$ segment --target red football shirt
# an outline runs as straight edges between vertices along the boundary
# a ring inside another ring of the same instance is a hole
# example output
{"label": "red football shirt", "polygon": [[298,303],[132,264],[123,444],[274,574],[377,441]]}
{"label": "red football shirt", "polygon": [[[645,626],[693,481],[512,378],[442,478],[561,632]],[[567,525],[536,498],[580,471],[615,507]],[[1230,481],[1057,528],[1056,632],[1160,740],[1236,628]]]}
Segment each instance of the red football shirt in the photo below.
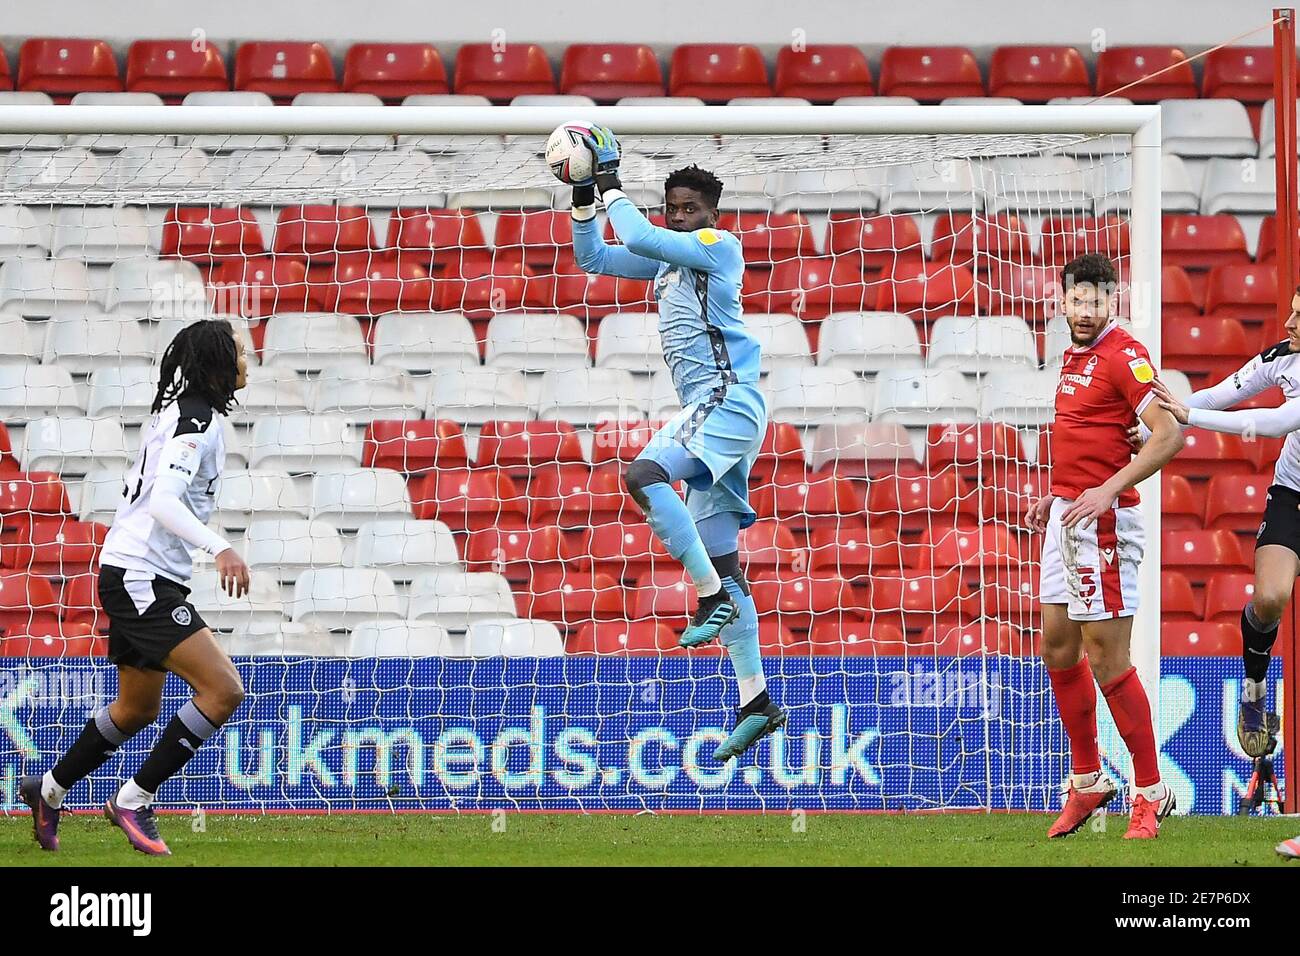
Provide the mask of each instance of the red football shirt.
{"label": "red football shirt", "polygon": [[[1052,471],[1050,489],[1053,495],[1073,499],[1084,491],[1104,483],[1131,461],[1133,453],[1126,434],[1153,396],[1155,372],[1145,347],[1114,322],[1088,347],[1072,347],[1066,350],[1055,402],[1055,420],[1051,431]],[[1121,493],[1117,505],[1125,507],[1137,504],[1140,497],[1134,488]]]}

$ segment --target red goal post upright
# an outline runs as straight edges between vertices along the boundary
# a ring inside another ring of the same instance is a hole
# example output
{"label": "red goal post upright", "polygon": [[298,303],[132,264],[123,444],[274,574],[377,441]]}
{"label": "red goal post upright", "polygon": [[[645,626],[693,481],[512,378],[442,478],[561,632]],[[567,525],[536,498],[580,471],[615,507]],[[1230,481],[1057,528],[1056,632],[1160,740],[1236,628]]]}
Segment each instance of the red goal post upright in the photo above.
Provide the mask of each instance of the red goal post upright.
{"label": "red goal post upright", "polygon": [[[1275,218],[1277,251],[1278,325],[1286,321],[1299,275],[1297,230],[1300,217],[1297,212],[1296,55],[1295,10],[1278,8],[1273,11],[1275,67],[1274,109],[1277,213]],[[1292,814],[1300,812],[1300,795],[1294,783],[1298,780],[1297,751],[1300,747],[1300,680],[1297,676],[1300,628],[1300,608],[1293,598],[1290,616],[1285,621],[1281,636],[1284,669],[1283,736],[1285,764],[1284,810]]]}

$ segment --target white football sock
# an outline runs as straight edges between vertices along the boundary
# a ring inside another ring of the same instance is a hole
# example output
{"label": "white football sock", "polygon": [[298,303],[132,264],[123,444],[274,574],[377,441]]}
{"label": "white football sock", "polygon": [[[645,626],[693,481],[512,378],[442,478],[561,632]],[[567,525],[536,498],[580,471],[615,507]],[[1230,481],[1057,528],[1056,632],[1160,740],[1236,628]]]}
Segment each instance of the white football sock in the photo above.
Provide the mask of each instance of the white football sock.
{"label": "white football sock", "polygon": [[738,678],[741,706],[745,706],[758,697],[766,688],[765,674],[760,673],[755,676],[747,678]]}
{"label": "white football sock", "polygon": [[1247,678],[1243,680],[1241,698],[1242,702],[1255,702],[1264,699],[1266,695],[1266,680],[1257,681]]}
{"label": "white football sock", "polygon": [[1158,803],[1165,798],[1167,788],[1163,780],[1152,786],[1146,787],[1139,787],[1135,789],[1136,794],[1141,796],[1150,801]]}
{"label": "white football sock", "polygon": [[115,804],[123,809],[138,810],[151,806],[156,794],[149,793],[140,788],[132,778],[123,785],[114,799]]}
{"label": "white football sock", "polygon": [[48,771],[43,775],[41,789],[42,799],[54,809],[60,809],[68,791],[54,780],[52,772]]}
{"label": "white football sock", "polygon": [[1077,790],[1084,790],[1088,789],[1096,784],[1100,778],[1100,771],[1089,772],[1091,773],[1075,774],[1071,774],[1071,786]]}

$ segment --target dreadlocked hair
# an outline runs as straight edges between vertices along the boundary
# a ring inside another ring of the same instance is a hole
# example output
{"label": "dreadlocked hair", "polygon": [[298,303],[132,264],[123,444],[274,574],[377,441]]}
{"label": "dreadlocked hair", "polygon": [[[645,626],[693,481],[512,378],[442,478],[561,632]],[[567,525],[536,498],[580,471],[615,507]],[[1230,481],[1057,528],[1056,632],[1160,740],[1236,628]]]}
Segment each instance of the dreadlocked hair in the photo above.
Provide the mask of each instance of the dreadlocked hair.
{"label": "dreadlocked hair", "polygon": [[665,192],[673,188],[682,187],[692,189],[700,193],[712,208],[717,208],[723,188],[723,183],[712,173],[693,164],[670,173],[664,184]]}
{"label": "dreadlocked hair", "polygon": [[184,328],[174,337],[163,354],[160,367],[160,383],[151,408],[152,413],[158,413],[167,405],[185,395],[192,395],[202,399],[216,411],[226,415],[234,402],[238,370],[238,358],[233,328],[227,320],[216,319],[199,321]]}

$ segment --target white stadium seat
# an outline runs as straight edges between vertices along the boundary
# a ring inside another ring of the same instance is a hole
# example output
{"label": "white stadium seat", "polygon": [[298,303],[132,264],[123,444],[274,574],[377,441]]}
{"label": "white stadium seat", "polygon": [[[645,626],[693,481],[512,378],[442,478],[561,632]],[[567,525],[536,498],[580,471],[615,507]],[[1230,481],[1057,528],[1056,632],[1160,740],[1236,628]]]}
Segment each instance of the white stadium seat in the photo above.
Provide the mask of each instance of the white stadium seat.
{"label": "white stadium seat", "polygon": [[873,212],[879,207],[888,189],[887,172],[884,167],[866,166],[853,166],[846,153],[844,167],[833,169],[811,169],[783,172],[778,179],[774,211],[781,212],[796,210],[804,212],[846,210],[863,213]]}
{"label": "white stadium seat", "polygon": [[190,585],[190,600],[203,618],[214,631],[228,632],[257,623],[278,624],[284,622],[284,610],[279,583],[273,574],[255,569],[250,572],[249,592],[240,598],[231,597],[222,589],[217,571],[213,568],[195,569]]}
{"label": "white stadium seat", "polygon": [[105,207],[84,206],[60,208],[57,214],[52,236],[51,253],[55,258],[68,258],[93,263],[106,263],[149,255],[151,251],[148,226],[143,211],[137,207]]}
{"label": "white stadium seat", "polygon": [[801,321],[794,315],[778,313],[746,313],[744,317],[745,325],[760,343],[762,351],[762,364],[765,371],[783,367],[794,367],[799,368],[811,366],[813,361],[807,334]]}
{"label": "white stadium seat", "polygon": [[665,370],[658,372],[651,376],[648,416],[652,420],[670,418],[681,409],[681,403],[669,371]]}
{"label": "white stadium seat", "polygon": [[504,146],[499,153],[492,149],[463,151],[437,160],[440,166],[452,165],[462,188],[447,193],[447,208],[498,209],[556,208],[561,195],[567,201],[572,191],[549,176],[534,175],[531,171],[539,168],[539,158],[530,148]]}
{"label": "white stadium seat", "polygon": [[[326,153],[340,153],[352,150],[386,150],[392,145],[392,137],[380,134],[358,135],[327,135],[295,135],[290,137],[290,146]],[[313,107],[383,107],[383,101],[373,94],[355,93],[299,93],[293,99],[291,105]]]}
{"label": "white stadium seat", "polygon": [[1207,215],[1225,213],[1266,215],[1276,211],[1275,164],[1271,161],[1258,161],[1222,158],[1208,160],[1202,186],[1200,213]]}
{"label": "white stadium seat", "polygon": [[241,149],[231,153],[225,162],[225,176],[220,186],[234,195],[250,197],[246,202],[252,205],[270,206],[280,202],[330,201],[340,184],[329,176],[334,164],[311,151],[294,148],[280,149]]}
{"label": "white stadium seat", "polygon": [[833,313],[822,321],[818,352],[818,365],[826,367],[845,368],[860,372],[875,372],[889,368],[919,368],[922,364],[921,346],[915,323],[907,316],[899,312],[857,312]]}
{"label": "white stadium seat", "polygon": [[[286,145],[286,137],[282,135],[217,135],[178,136],[179,145],[200,148],[211,153],[228,153],[238,150],[280,150]],[[270,96],[262,92],[242,91],[189,92],[183,99],[183,105],[206,107],[259,107],[272,108],[274,104]]]}
{"label": "white stadium seat", "polygon": [[23,206],[11,205],[2,205],[0,209],[0,259],[23,257],[43,258],[49,247],[48,229],[41,224],[31,210]]}
{"label": "white stadium seat", "polygon": [[85,374],[100,368],[113,368],[124,364],[147,365],[152,363],[154,350],[139,322],[106,315],[94,315],[85,318],[70,316],[51,319],[44,344],[43,364],[57,365],[75,374]]}
{"label": "white stadium seat", "polygon": [[222,416],[221,423],[225,440],[226,466],[227,471],[247,468],[249,464],[249,458],[244,439],[228,417]]}
{"label": "white stadium seat", "polygon": [[282,618],[277,622],[264,622],[254,621],[228,634],[220,635],[219,642],[230,656],[241,656],[281,658],[299,656],[316,658],[338,656],[339,642],[326,630],[317,625],[287,621]]}
{"label": "white stadium seat", "polygon": [[86,415],[91,418],[115,418],[126,424],[140,424],[152,415],[152,406],[158,384],[158,371],[154,365],[102,366],[90,374]]}
{"label": "white stadium seat", "polygon": [[[1084,169],[1089,191],[1094,198],[1094,211],[1096,215],[1116,214],[1126,216],[1131,206],[1132,163],[1129,154],[1116,154],[1093,162]],[[1163,213],[1197,213],[1200,206],[1200,185],[1195,182],[1182,158],[1169,152],[1161,155],[1161,204]]]}
{"label": "white stadium seat", "polygon": [[45,260],[18,258],[0,264],[0,309],[16,312],[26,317],[44,318],[52,315],[60,308],[67,306],[83,306],[98,298],[92,291],[90,275],[85,264],[70,260]]}
{"label": "white stadium seat", "polygon": [[310,410],[314,413],[340,415],[354,424],[367,423],[376,419],[413,419],[421,417],[426,401],[424,385],[417,386],[409,375],[399,368],[360,366],[332,366],[324,369],[316,379],[311,390]]}
{"label": "white stadium seat", "polygon": [[581,321],[572,315],[547,314],[501,313],[488,323],[485,365],[513,368],[523,371],[566,370],[588,366],[588,340]]}
{"label": "white stadium seat", "polygon": [[815,368],[777,368],[772,371],[764,384],[771,420],[787,422],[802,427],[831,423],[863,422],[868,418],[871,401],[871,387],[850,369],[830,367]]}
{"label": "white stadium seat", "polygon": [[227,471],[219,482],[212,522],[228,532],[245,530],[254,519],[293,518],[307,518],[310,512],[310,500],[306,490],[284,472],[265,469]]}
{"label": "white stadium seat", "polygon": [[446,203],[446,193],[436,189],[440,174],[427,153],[414,149],[398,149],[377,151],[344,153],[333,167],[332,173],[339,185],[341,201],[367,205],[372,212],[399,207],[443,207]]}
{"label": "white stadium seat", "polygon": [[1019,427],[1045,425],[1054,419],[1055,394],[1059,380],[1059,370],[1049,368],[1044,370],[1030,369],[989,373],[982,379],[979,395],[982,416]]}
{"label": "white stadium seat", "polygon": [[[619,139],[627,155],[634,154],[664,158],[672,157],[693,146],[696,141],[688,137],[665,135],[629,134]],[[616,105],[623,106],[681,108],[694,108],[706,105],[703,100],[695,97],[663,96],[637,96],[620,98]]]}
{"label": "white stadium seat", "polygon": [[[153,148],[168,142],[172,137],[159,135],[141,134],[118,135],[114,134],[82,134],[68,136],[68,146],[89,148],[93,151],[113,153],[130,146]],[[163,106],[163,100],[157,94],[140,92],[79,92],[72,97],[70,106],[107,106],[116,107]]]}
{"label": "white stadium seat", "polygon": [[630,420],[643,418],[648,404],[645,384],[637,381],[629,371],[618,369],[580,369],[546,372],[541,377],[540,396],[537,409],[539,419],[568,421],[578,427],[591,426],[602,420]]}
{"label": "white stadium seat", "polygon": [[469,369],[437,369],[431,377],[425,418],[451,418],[463,424],[478,425],[493,419],[527,419],[532,417],[532,408],[523,374],[513,369],[503,368],[473,368]]}
{"label": "white stadium seat", "polygon": [[93,521],[108,525],[112,524],[118,505],[123,498],[124,476],[121,470],[97,468],[89,473],[82,479],[78,504],[79,519],[83,521]]}
{"label": "white stadium seat", "polygon": [[[252,335],[250,321],[242,317],[223,314],[205,314],[200,315],[164,317],[151,323],[153,343],[156,358],[159,362],[167,347],[182,329],[200,320],[219,320],[228,322],[238,337],[243,340],[245,348],[245,358],[251,371],[258,366],[258,358]],[[242,391],[240,396],[241,402],[244,398]]]}
{"label": "white stadium seat", "polygon": [[978,190],[970,164],[959,160],[941,162],[924,162],[887,167],[886,181],[879,205],[880,212],[885,213],[944,211],[951,209],[967,212],[978,211],[982,208],[982,192]]}
{"label": "white stadium seat", "polygon": [[612,313],[602,318],[597,334],[595,363],[597,367],[620,369],[642,373],[654,372],[663,368],[663,355],[658,329],[658,313]]}
{"label": "white stadium seat", "polygon": [[70,372],[64,368],[31,364],[26,366],[0,364],[0,416],[10,422],[60,416],[79,416],[84,411]]}
{"label": "white stadium seat", "polygon": [[161,321],[170,318],[195,319],[207,316],[207,291],[198,268],[194,263],[182,260],[162,260],[138,258],[116,262],[109,270],[105,298],[105,310],[123,310],[138,317]]}
{"label": "white stadium seat", "polygon": [[514,599],[508,583],[501,575],[484,572],[466,573],[450,570],[438,570],[421,574],[413,580],[411,586],[408,618],[413,621],[431,619],[452,631],[464,631],[476,621],[516,616]]}
{"label": "white stadium seat", "polygon": [[1241,102],[1233,99],[1207,98],[1203,99],[1168,99],[1160,101],[1162,148],[1165,152],[1190,157],[1209,157],[1256,156],[1258,150],[1246,108]]}
{"label": "white stadium seat", "polygon": [[880,372],[875,381],[875,402],[873,419],[913,426],[926,426],[940,418],[960,422],[974,421],[978,413],[978,398],[976,390],[961,373],[951,369],[929,370],[886,369]]}
{"label": "white stadium seat", "polygon": [[354,467],[360,464],[360,442],[350,424],[343,418],[333,416],[284,415],[259,417],[254,423],[248,443],[249,459],[251,467],[281,469],[292,473],[311,472]]}
{"label": "white stadium seat", "polygon": [[344,552],[344,540],[335,527],[328,521],[297,518],[259,518],[249,523],[244,535],[244,558],[250,566],[270,570],[275,568],[279,582],[294,582],[304,569],[315,567],[340,566]]}
{"label": "white stadium seat", "polygon": [[400,586],[407,584],[421,573],[441,565],[460,570],[460,560],[453,534],[444,522],[407,518],[369,521],[360,526],[345,561],[348,566],[378,568],[384,571]]}
{"label": "white stadium seat", "polygon": [[1079,162],[1068,156],[1036,156],[1031,157],[996,158],[986,162],[979,168],[977,184],[983,195],[983,207],[990,215],[1005,212],[1022,212],[1033,214],[1057,211],[1091,210],[1093,204],[1092,195]]}
{"label": "white stadium seat", "polygon": [[96,189],[109,191],[113,184],[109,175],[110,166],[88,150],[64,147],[51,152],[23,151],[11,155],[4,167],[4,186],[11,194],[27,194],[35,198],[43,194],[66,195],[69,200],[76,201],[77,194]]}
{"label": "white stadium seat", "polygon": [[487,620],[470,624],[466,637],[466,655],[470,657],[548,657],[561,656],[565,653],[563,639],[555,625],[549,621],[531,620]]}
{"label": "white stadium seat", "polygon": [[31,422],[24,431],[20,462],[24,471],[47,471],[83,475],[96,468],[117,466],[124,469],[130,464],[122,428],[118,422],[106,419],[64,417],[60,418],[45,418]]}
{"label": "white stadium seat", "polygon": [[980,316],[945,316],[936,320],[930,330],[928,364],[931,369],[953,368],[966,373],[980,373],[1017,367],[1036,367],[1038,355],[1033,333],[1023,319],[1014,315],[984,315]]}
{"label": "white stadium seat", "polygon": [[393,582],[384,572],[372,569],[330,567],[305,570],[295,582],[292,618],[295,622],[314,623],[330,629],[348,629],[359,624],[379,619],[401,619],[401,610]]}
{"label": "white stadium seat", "polygon": [[367,521],[385,518],[404,518],[412,516],[412,507],[406,484],[401,473],[385,468],[356,468],[339,471],[318,471],[311,480],[311,513],[313,518],[325,518],[345,532],[351,532]]}
{"label": "white stadium seat", "polygon": [[374,329],[374,365],[399,368],[410,372],[423,373],[438,368],[477,368],[480,364],[479,347],[470,321],[461,313],[408,313],[383,315],[376,321]]}
{"label": "white stadium seat", "polygon": [[114,186],[119,190],[137,195],[149,191],[160,191],[164,196],[176,196],[180,191],[192,195],[205,195],[220,185],[219,169],[201,149],[172,146],[143,147],[129,146],[115,156],[104,159],[110,168]]}
{"label": "white stadium seat", "polygon": [[421,657],[452,656],[454,652],[453,640],[444,628],[434,623],[415,623],[404,621],[368,621],[359,624],[349,633],[346,656],[361,658],[392,657]]}
{"label": "white stadium seat", "polygon": [[40,361],[41,353],[36,347],[32,330],[26,320],[15,311],[0,312],[0,365],[26,366]]}
{"label": "white stadium seat", "polygon": [[[51,150],[60,148],[65,143],[65,137],[57,134],[41,134],[12,133],[0,135],[0,150]],[[6,91],[0,91],[0,106],[50,106],[54,105],[51,97],[47,93],[31,91]]]}
{"label": "white stadium seat", "polygon": [[[404,134],[397,137],[397,146],[415,148],[431,153],[446,154],[486,150],[499,151],[504,147],[500,136],[464,135],[420,135]],[[410,95],[402,101],[402,107],[426,107],[449,108],[491,106],[491,101],[485,96],[459,94]]]}
{"label": "white stadium seat", "polygon": [[230,419],[241,424],[253,423],[262,415],[290,415],[305,414],[308,410],[308,383],[291,368],[250,367],[247,373],[246,387],[238,393],[239,404],[232,409]]}
{"label": "white stadium seat", "polygon": [[860,462],[863,471],[874,461],[883,463],[893,470],[899,461],[909,464],[920,463],[920,458],[905,426],[892,422],[874,422],[866,424],[828,424],[819,426],[814,433],[809,453],[809,463],[813,471],[819,471],[840,462]]}
{"label": "white stadium seat", "polygon": [[327,312],[281,313],[270,317],[267,321],[262,358],[264,367],[286,367],[311,372],[334,366],[360,366],[368,363],[364,336],[359,321],[353,316]]}

